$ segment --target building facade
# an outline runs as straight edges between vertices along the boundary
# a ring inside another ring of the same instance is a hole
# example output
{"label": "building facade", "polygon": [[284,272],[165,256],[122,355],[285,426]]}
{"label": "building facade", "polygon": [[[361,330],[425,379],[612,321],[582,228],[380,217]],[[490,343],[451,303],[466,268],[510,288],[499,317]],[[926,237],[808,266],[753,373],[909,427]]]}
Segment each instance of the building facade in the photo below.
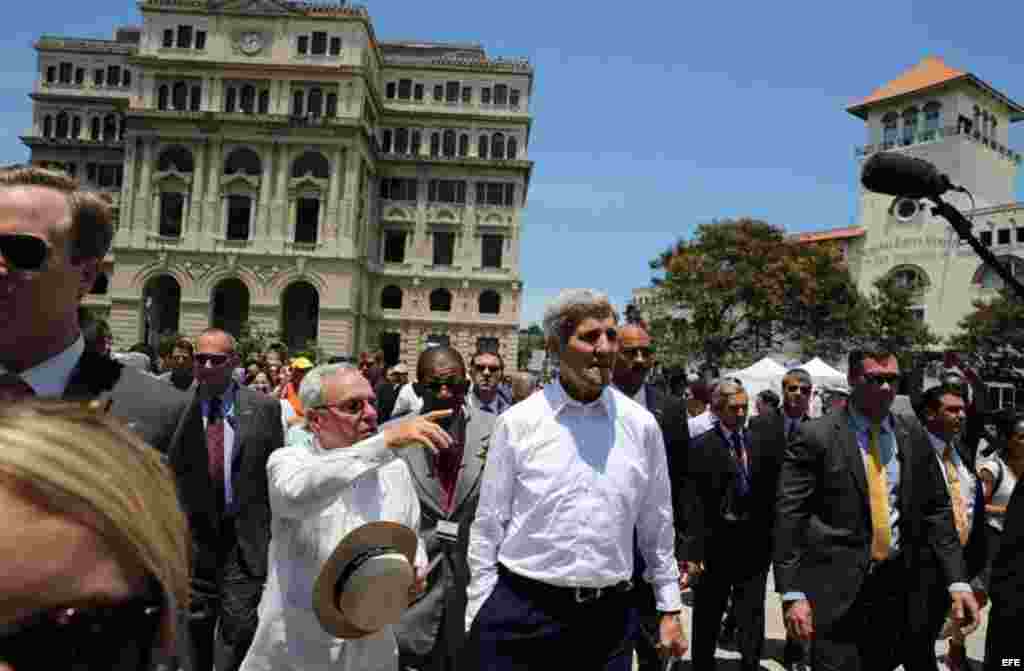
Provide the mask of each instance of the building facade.
{"label": "building facade", "polygon": [[107,314],[118,343],[153,342],[164,332],[191,335],[212,324],[236,333],[247,323],[278,334],[293,348],[313,342],[325,353],[351,355],[368,348],[382,348],[388,361],[410,364],[428,343],[449,343],[467,355],[477,348],[497,349],[507,361],[516,361],[521,288],[519,269],[521,217],[533,168],[528,154],[533,70],[526,60],[489,58],[480,45],[378,41],[365,7],[276,0],[141,0],[142,26],[117,29],[112,41],[44,36],[37,41],[39,79],[33,91],[33,127],[23,136],[33,163],[63,168],[89,188],[109,192],[117,212],[117,232],[101,278],[86,303]]}

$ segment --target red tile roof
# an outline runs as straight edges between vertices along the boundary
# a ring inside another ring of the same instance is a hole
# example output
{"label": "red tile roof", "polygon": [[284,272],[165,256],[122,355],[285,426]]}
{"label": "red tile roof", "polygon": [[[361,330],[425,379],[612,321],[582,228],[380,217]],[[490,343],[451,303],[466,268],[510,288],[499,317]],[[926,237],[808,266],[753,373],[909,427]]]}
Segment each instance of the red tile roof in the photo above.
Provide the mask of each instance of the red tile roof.
{"label": "red tile roof", "polygon": [[861,227],[845,227],[842,228],[796,233],[789,236],[794,242],[802,243],[806,243],[855,238],[861,237],[865,235],[865,228]]}

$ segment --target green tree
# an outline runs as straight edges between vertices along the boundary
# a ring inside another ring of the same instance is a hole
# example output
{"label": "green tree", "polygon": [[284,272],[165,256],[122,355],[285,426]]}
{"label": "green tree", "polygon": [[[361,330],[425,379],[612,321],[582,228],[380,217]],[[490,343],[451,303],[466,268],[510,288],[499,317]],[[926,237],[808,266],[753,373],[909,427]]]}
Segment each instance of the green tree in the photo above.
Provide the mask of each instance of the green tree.
{"label": "green tree", "polygon": [[995,361],[1003,361],[1007,359],[1020,359],[1024,353],[1024,301],[1010,289],[1004,288],[995,296],[990,299],[976,299],[973,303],[974,310],[963,318],[958,325],[959,331],[949,339],[949,348],[963,353],[968,358],[972,359],[975,366],[982,369],[993,365]]}
{"label": "green tree", "polygon": [[893,277],[885,276],[873,281],[873,292],[867,298],[863,331],[853,339],[853,344],[864,349],[890,351],[897,354],[902,367],[907,370],[913,369],[914,357],[942,342],[912,308],[918,301],[920,288],[903,284]]}
{"label": "green tree", "polygon": [[519,333],[517,357],[518,370],[526,370],[532,351],[545,348],[543,328],[535,322],[525,329],[520,329]]}

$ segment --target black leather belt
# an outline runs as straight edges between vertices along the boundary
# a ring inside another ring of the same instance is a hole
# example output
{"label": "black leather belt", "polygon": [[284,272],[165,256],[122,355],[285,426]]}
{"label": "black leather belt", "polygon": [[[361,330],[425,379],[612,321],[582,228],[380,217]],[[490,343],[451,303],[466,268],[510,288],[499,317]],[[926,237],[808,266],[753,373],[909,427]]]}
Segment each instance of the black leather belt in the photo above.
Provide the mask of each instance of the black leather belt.
{"label": "black leather belt", "polygon": [[538,595],[558,599],[571,599],[580,604],[589,603],[606,596],[628,592],[634,587],[631,580],[625,580],[610,586],[602,587],[567,587],[552,585],[516,574],[503,565],[498,564],[499,575],[504,576],[521,587]]}

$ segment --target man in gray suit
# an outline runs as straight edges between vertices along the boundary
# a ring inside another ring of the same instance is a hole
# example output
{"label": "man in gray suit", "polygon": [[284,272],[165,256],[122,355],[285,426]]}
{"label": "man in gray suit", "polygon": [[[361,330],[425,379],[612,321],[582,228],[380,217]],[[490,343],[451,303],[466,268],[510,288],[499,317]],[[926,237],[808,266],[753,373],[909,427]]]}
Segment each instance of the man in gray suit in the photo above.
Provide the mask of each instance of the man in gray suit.
{"label": "man in gray suit", "polygon": [[453,671],[464,640],[466,590],[469,580],[467,557],[469,533],[478,502],[480,477],[483,469],[483,455],[497,415],[473,408],[466,401],[468,383],[463,359],[456,349],[444,346],[429,349],[421,354],[417,368],[420,373],[416,391],[424,400],[422,414],[437,410],[453,409],[453,416],[438,423],[454,438],[451,449],[432,454],[423,450],[402,450],[401,456],[409,466],[421,505],[421,534],[432,565],[437,564],[427,579],[427,589],[411,606],[396,629],[400,653],[399,669],[422,671]]}
{"label": "man in gray suit", "polygon": [[182,421],[189,399],[149,375],[124,366],[109,357],[86,350],[78,315],[79,303],[97,280],[99,265],[110,248],[113,236],[112,212],[109,203],[96,194],[81,191],[76,181],[63,174],[32,166],[13,166],[0,169],[0,325],[0,402],[30,397],[99,400],[155,449],[169,456],[186,440],[201,440],[201,426]]}

